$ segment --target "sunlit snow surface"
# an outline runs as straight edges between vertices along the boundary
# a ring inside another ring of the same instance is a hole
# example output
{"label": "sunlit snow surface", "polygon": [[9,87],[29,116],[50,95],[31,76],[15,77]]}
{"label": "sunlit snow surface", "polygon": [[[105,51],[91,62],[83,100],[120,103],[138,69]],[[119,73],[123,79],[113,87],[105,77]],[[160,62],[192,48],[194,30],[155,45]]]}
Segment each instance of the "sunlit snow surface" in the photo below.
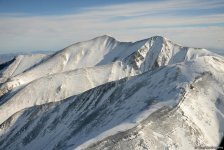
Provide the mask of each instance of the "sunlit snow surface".
{"label": "sunlit snow surface", "polygon": [[102,36],[91,40],[75,44],[51,55],[36,54],[32,55],[20,55],[1,69],[0,102],[0,149],[118,149],[195,149],[195,146],[217,146],[224,134],[224,57],[204,49],[182,47],[162,37],[154,37],[133,43],[117,41],[109,36]]}

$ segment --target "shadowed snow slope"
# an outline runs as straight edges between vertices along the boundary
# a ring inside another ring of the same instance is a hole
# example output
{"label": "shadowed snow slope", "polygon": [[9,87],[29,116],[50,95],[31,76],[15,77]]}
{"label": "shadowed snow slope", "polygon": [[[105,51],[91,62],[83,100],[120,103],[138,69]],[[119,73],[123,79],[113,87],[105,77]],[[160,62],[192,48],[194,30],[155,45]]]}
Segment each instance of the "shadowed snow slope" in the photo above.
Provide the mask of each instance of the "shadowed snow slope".
{"label": "shadowed snow slope", "polygon": [[187,60],[193,59],[200,56],[207,55],[216,55],[204,49],[197,49],[184,47],[174,44],[168,40],[162,37],[158,36],[147,39],[133,43],[121,42],[116,41],[114,38],[107,36],[102,36],[97,38],[84,42],[77,43],[62,50],[56,53],[41,63],[12,78],[7,82],[3,84],[0,88],[0,96],[6,93],[16,87],[22,85],[26,84],[32,81],[41,77],[53,74],[59,73],[76,69],[81,68],[90,67],[107,64],[117,60],[123,61],[134,69],[140,72],[143,72],[153,68],[169,64],[180,62]]}
{"label": "shadowed snow slope", "polygon": [[[116,41],[114,38],[107,36],[102,36],[89,41],[78,43],[68,47],[42,60],[43,56],[44,55],[21,56],[16,57],[15,61],[8,67],[3,75],[12,74],[7,77],[13,76],[10,80],[2,84],[0,93],[2,96],[0,103],[0,112],[2,115],[0,119],[0,124],[2,122],[16,112],[25,108],[61,100],[80,93],[110,81],[118,80],[122,78],[139,74],[154,68],[167,65],[190,60],[205,55],[216,55],[206,50],[183,47],[179,46],[164,38],[159,36],[154,37],[133,43],[124,43]],[[82,69],[90,66],[93,68]],[[101,66],[105,64],[108,64],[102,68]],[[118,62],[111,65],[109,65],[113,62]]]}
{"label": "shadowed snow slope", "polygon": [[0,149],[126,149],[162,149],[166,147],[170,149],[194,149],[195,146],[218,145],[223,135],[224,127],[224,61],[223,57],[204,49],[183,47],[172,42],[165,38],[158,36],[135,42],[120,42],[109,36],[102,36],[91,40],[74,44],[52,55],[41,55],[37,54],[26,56],[22,55],[3,65],[1,70],[0,101]]}
{"label": "shadowed snow slope", "polygon": [[47,55],[43,54],[34,54],[32,55],[19,55],[15,57],[15,58],[8,62],[11,62],[9,63],[4,63],[6,64],[0,71],[1,71],[0,82],[1,83],[5,82],[8,79],[22,73],[26,70],[32,67],[43,60]]}
{"label": "shadowed snow slope", "polygon": [[18,112],[12,116],[0,126],[1,128],[0,149],[80,149],[84,148],[91,149],[142,149],[146,147],[154,149],[160,149],[166,146],[172,149],[184,149],[188,148],[192,149],[196,146],[207,145],[218,145],[224,132],[223,126],[224,120],[223,111],[224,101],[223,97],[224,85],[223,75],[224,71],[224,61],[220,58],[209,56],[205,56],[195,60],[187,62],[155,69],[127,80],[126,78],[119,81],[107,83],[76,96],[71,97],[63,101],[37,106]]}
{"label": "shadowed snow slope", "polygon": [[1,123],[4,121],[10,116],[19,111],[25,108],[31,107],[35,105],[39,105],[51,102],[59,101],[74,95],[76,95],[102,84],[112,81],[118,80],[128,76],[133,75],[128,68],[124,68],[120,62],[114,62],[116,63],[94,67],[89,68],[79,69],[72,71],[51,75],[38,79],[16,90],[9,92],[3,96],[2,96],[0,104],[0,115],[1,113],[0,122]]}

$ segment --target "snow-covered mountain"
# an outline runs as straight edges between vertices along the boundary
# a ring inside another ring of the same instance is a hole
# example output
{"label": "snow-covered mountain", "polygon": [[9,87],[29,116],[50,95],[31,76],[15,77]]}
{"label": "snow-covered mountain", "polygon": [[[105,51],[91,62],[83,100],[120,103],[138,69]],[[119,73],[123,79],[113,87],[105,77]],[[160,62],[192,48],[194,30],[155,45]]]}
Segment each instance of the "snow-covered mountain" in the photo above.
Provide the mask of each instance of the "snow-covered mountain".
{"label": "snow-covered mountain", "polygon": [[74,44],[51,55],[41,55],[37,54],[24,56],[17,56],[12,61],[5,63],[1,69],[0,102],[0,149],[146,149],[162,149],[166,147],[170,149],[193,149],[197,146],[218,145],[224,133],[224,58],[205,49],[182,47],[165,38],[158,36],[135,42],[120,42],[109,36],[102,36],[91,40]]}
{"label": "snow-covered mountain", "polygon": [[43,59],[48,56],[44,54],[35,54],[31,55],[20,55],[16,56],[11,60],[7,62],[3,63],[0,71],[1,74],[0,83],[3,83],[8,80],[8,79],[13,77],[24,72],[24,71],[29,69],[43,60]]}

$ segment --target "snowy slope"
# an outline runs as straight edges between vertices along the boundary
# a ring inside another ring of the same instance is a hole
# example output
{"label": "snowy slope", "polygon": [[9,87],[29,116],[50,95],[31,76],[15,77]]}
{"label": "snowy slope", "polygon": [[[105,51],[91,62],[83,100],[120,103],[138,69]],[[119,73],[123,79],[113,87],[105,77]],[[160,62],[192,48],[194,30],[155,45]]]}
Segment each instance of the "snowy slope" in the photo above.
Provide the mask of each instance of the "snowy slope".
{"label": "snowy slope", "polygon": [[49,75],[72,70],[81,68],[90,67],[107,64],[116,61],[120,61],[124,62],[127,66],[132,67],[134,71],[141,73],[156,67],[158,67],[169,64],[180,62],[187,60],[193,59],[200,56],[209,55],[217,55],[206,50],[197,49],[179,46],[166,39],[162,37],[158,36],[143,40],[132,43],[122,42],[117,42],[114,38],[107,36],[102,36],[97,38],[84,42],[77,43],[62,50],[56,53],[43,62],[33,67],[29,70],[14,77],[0,87],[0,96],[6,93],[16,87],[22,85],[26,84],[41,77]]}
{"label": "snowy slope", "polygon": [[[187,88],[183,88],[183,93],[179,100],[178,104],[173,107],[166,106],[160,109],[156,110],[153,114],[148,116],[136,126],[132,129],[121,132],[112,136],[108,136],[99,142],[94,141],[95,139],[84,144],[80,147],[85,148],[89,146],[87,149],[139,149],[149,148],[154,149],[179,149],[183,150],[190,149],[196,149],[196,147],[204,147],[209,145],[218,146],[224,134],[224,82],[223,78],[224,72],[224,60],[213,57],[202,57],[195,61],[189,62],[186,64],[179,64],[178,66],[180,74],[177,77],[181,78],[181,74],[184,74],[188,81],[183,83],[187,84]],[[184,84],[178,83],[182,86]],[[168,85],[167,88],[171,89]],[[163,92],[163,89],[159,90]],[[90,146],[88,145],[94,143]]]}
{"label": "snowy slope", "polygon": [[14,77],[6,84],[1,87],[1,92],[5,93],[14,88],[20,85],[26,84],[32,81],[41,77],[53,74],[72,70],[85,67],[92,67],[96,65],[101,65],[110,63],[116,59],[125,57],[125,56],[130,54],[137,50],[142,44],[142,42],[138,42],[134,44],[130,43],[125,43],[119,42],[112,38],[108,36],[102,36],[85,42],[77,43],[66,48],[56,53],[43,62],[27,71]]}
{"label": "snowy slope", "polygon": [[187,61],[195,59],[202,56],[216,56],[220,57],[220,56],[205,49],[196,48],[184,47],[181,46],[176,44],[165,38],[163,37],[157,36],[144,40],[144,45],[139,49],[135,52],[123,60],[128,64],[132,64],[132,65],[135,69],[140,71],[141,73],[149,70],[155,68],[163,66],[170,64],[175,64],[175,63]]}
{"label": "snowy slope", "polygon": [[62,73],[51,75],[36,80],[18,89],[12,91],[6,94],[1,98],[0,105],[0,112],[1,116],[0,120],[0,124],[7,119],[16,112],[26,108],[47,103],[58,101],[65,99],[71,96],[79,94],[97,86],[101,85],[108,82],[118,80],[128,76],[136,75],[131,72],[130,68],[124,68],[121,62],[116,62],[111,64],[88,68],[80,69]]}
{"label": "snowy slope", "polygon": [[0,149],[79,149],[83,148],[92,149],[142,149],[147,148],[158,149],[162,149],[167,146],[171,149],[194,149],[194,146],[209,145],[218,145],[224,132],[223,124],[224,122],[223,108],[224,104],[224,82],[223,78],[224,70],[224,59],[211,56],[204,56],[191,61],[184,62],[155,69],[129,79],[125,79],[115,82],[108,83],[90,90],[80,95],[69,98],[63,101],[33,107],[21,111],[15,114],[1,125]]}
{"label": "snowy slope", "polygon": [[45,54],[33,54],[31,55],[19,55],[17,56],[8,63],[8,66],[4,66],[7,68],[2,68],[1,73],[0,79],[0,83],[2,83],[6,81],[6,80],[24,72],[26,70],[40,62],[45,58],[48,56]]}
{"label": "snowy slope", "polygon": [[13,59],[17,54],[0,54],[0,64],[2,64]]}
{"label": "snowy slope", "polygon": [[91,40],[74,44],[51,55],[21,55],[4,65],[1,70],[0,101],[0,149],[79,149],[83,148],[90,149],[142,149],[146,148],[161,149],[167,146],[171,149],[194,149],[194,146],[205,145],[217,145],[223,135],[224,114],[224,58],[205,49],[182,47],[165,38],[158,36],[135,42],[120,42],[109,36],[102,36]]}
{"label": "snowy slope", "polygon": [[[182,47],[173,43],[165,38],[158,36],[132,43],[125,43],[119,42],[108,36],[102,36],[89,41],[78,43],[68,47],[46,58],[42,55],[26,56],[18,56],[14,62],[5,71],[10,70],[13,77],[1,86],[0,94],[3,95],[0,102],[0,112],[2,115],[0,122],[1,124],[6,119],[16,112],[26,108],[51,102],[59,101],[110,81],[118,80],[122,78],[139,74],[154,68],[166,65],[190,60],[205,55],[217,55],[206,50]],[[84,68],[93,65],[100,66],[114,62],[119,62],[105,67],[98,72],[99,67],[93,68],[89,72],[87,76],[82,69],[80,71],[79,68]],[[21,74],[15,76],[17,72],[21,72]],[[36,63],[37,61],[41,61],[42,62],[36,65]],[[35,64],[33,67],[29,68],[32,64]],[[98,75],[94,77],[94,73]],[[98,81],[95,83],[91,83],[94,81]],[[112,79],[111,76],[115,76]]]}

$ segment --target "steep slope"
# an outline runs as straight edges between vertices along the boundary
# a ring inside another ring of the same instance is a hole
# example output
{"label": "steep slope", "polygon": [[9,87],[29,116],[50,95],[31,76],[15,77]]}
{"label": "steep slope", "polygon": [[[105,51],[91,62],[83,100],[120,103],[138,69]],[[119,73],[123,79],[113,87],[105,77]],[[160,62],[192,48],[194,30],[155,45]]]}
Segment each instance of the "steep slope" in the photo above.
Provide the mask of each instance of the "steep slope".
{"label": "steep slope", "polygon": [[198,49],[191,48],[179,46],[164,38],[159,36],[151,37],[151,38],[135,42],[136,43],[118,42],[114,38],[107,36],[102,36],[86,42],[77,43],[60,51],[56,53],[45,61],[33,67],[25,72],[14,77],[9,81],[3,84],[0,88],[0,96],[6,93],[14,88],[28,83],[41,77],[49,75],[72,70],[81,68],[90,67],[107,64],[116,61],[120,61],[124,62],[127,66],[131,67],[136,71],[140,73],[147,71],[154,68],[187,60],[206,55],[217,55],[215,54],[203,49],[198,50]]}
{"label": "steep slope", "polygon": [[223,126],[224,120],[223,110],[224,102],[224,82],[223,78],[224,70],[224,59],[211,56],[203,56],[193,60],[153,69],[142,74],[131,78],[105,84],[78,95],[59,102],[36,106],[21,111],[15,114],[6,121],[0,127],[0,149],[79,149],[83,148],[92,149],[142,149],[146,148],[157,149],[163,148],[167,146],[171,149],[191,149],[195,146],[208,145],[218,145],[224,132]]}
{"label": "steep slope", "polygon": [[62,100],[71,96],[79,94],[97,86],[101,85],[108,82],[118,80],[123,78],[129,76],[135,75],[135,72],[131,72],[131,68],[124,67],[121,62],[116,62],[111,64],[75,70],[67,72],[51,75],[36,80],[18,89],[12,91],[6,94],[1,98],[0,105],[0,112],[1,116],[0,120],[0,124],[7,119],[16,112],[26,108],[51,102],[54,102]]}
{"label": "steep slope", "polygon": [[33,54],[31,55],[19,55],[15,57],[15,58],[10,61],[5,63],[4,67],[0,69],[1,73],[0,78],[0,83],[3,83],[10,78],[11,78],[17,75],[22,73],[33,66],[39,63],[48,56],[45,54]]}
{"label": "steep slope", "polygon": [[[156,111],[138,124],[138,125],[133,128],[105,138],[101,141],[97,142],[90,142],[82,145],[80,148],[92,149],[96,150],[101,149],[149,149],[179,149],[183,150],[188,149],[196,149],[201,147],[214,146],[214,147],[218,146],[224,134],[224,86],[223,88],[224,60],[208,57],[204,57],[192,62],[187,63],[188,69],[183,66],[179,66],[184,74],[188,76],[195,76],[194,78],[188,86],[178,104],[172,108],[166,106]],[[94,143],[93,144],[89,146],[90,143]]]}
{"label": "steep slope", "polygon": [[10,64],[14,62],[15,58],[13,58],[10,60],[0,64],[0,72],[2,73],[4,69],[8,67]]}
{"label": "steep slope", "polygon": [[[165,38],[158,36],[132,43],[127,43],[119,42],[108,36],[102,36],[89,41],[75,44],[46,58],[38,64],[34,66],[22,73],[14,77],[9,81],[5,83],[1,86],[0,95],[3,95],[0,99],[0,113],[2,116],[0,119],[0,124],[16,112],[26,108],[51,102],[59,101],[80,93],[105,83],[145,72],[149,70],[170,64],[192,60],[202,56],[211,55],[217,56],[215,54],[203,49],[198,49],[183,47],[177,45]],[[12,66],[18,66],[14,68],[20,71],[14,71],[14,73],[25,70],[23,66],[29,66],[33,63],[15,63],[20,61],[15,62],[6,69],[11,70]],[[37,62],[31,57],[27,57],[24,62],[29,62],[31,58],[33,62]],[[83,68],[94,65],[100,66],[86,69],[76,69],[84,67]],[[102,69],[97,69],[104,64],[109,64],[115,62],[114,64],[108,65]],[[97,77],[93,75],[97,73]]]}
{"label": "steep slope", "polygon": [[165,38],[160,36],[156,36],[148,39],[144,40],[144,45],[139,49],[135,52],[130,55],[122,60],[127,64],[132,65],[135,70],[139,70],[141,73],[149,70],[152,69],[170,64],[173,64],[186,61],[192,60],[202,56],[215,56],[222,57],[205,49],[197,48],[184,47],[176,44]]}
{"label": "steep slope", "polygon": [[88,41],[77,43],[66,48],[56,53],[43,62],[35,66],[23,73],[18,75],[13,78],[8,82],[1,86],[0,96],[12,89],[20,85],[26,84],[32,81],[41,77],[49,75],[63,72],[81,68],[88,67],[92,67],[96,65],[102,65],[110,63],[116,59],[120,59],[132,53],[138,49],[144,42],[129,43],[116,41],[114,38],[107,36],[102,36]]}
{"label": "steep slope", "polygon": [[19,54],[0,54],[0,64],[6,63],[7,62],[11,60],[17,55]]}

